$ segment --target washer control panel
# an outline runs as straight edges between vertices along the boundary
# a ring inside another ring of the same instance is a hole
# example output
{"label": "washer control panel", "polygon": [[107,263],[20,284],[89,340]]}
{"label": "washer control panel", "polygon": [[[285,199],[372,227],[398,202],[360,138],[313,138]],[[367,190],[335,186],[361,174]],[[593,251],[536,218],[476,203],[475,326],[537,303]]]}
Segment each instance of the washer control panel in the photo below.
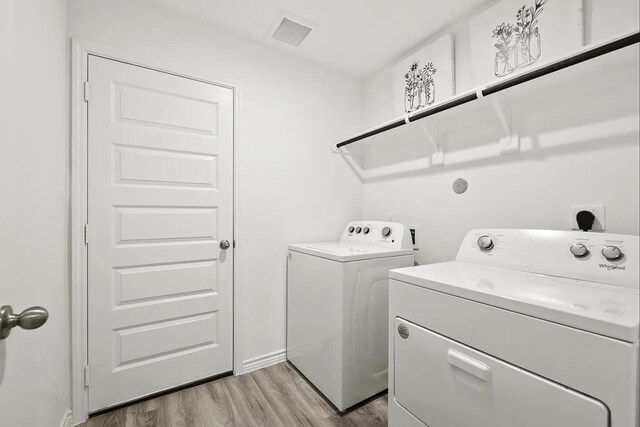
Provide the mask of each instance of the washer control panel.
{"label": "washer control panel", "polygon": [[399,223],[379,221],[353,221],[346,226],[344,231],[340,240],[343,242],[367,244],[397,249],[408,249],[412,248],[412,243],[409,230],[405,225]]}
{"label": "washer control panel", "polygon": [[570,278],[637,288],[640,287],[639,259],[640,253],[638,236],[623,235],[604,233],[587,233],[579,231],[488,229],[469,232],[458,252],[456,260],[460,261]]}

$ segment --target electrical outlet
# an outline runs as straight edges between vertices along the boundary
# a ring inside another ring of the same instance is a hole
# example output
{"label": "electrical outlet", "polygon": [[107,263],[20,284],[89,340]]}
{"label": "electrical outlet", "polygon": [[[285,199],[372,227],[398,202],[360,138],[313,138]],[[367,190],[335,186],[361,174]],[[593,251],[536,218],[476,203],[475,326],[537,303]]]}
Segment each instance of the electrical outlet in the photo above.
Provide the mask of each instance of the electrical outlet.
{"label": "electrical outlet", "polygon": [[415,225],[408,225],[409,230],[412,241],[414,251],[419,249],[419,226]]}
{"label": "electrical outlet", "polygon": [[572,205],[569,210],[569,216],[570,226],[571,230],[579,230],[578,224],[576,219],[576,215],[581,211],[589,211],[593,213],[595,217],[594,223],[591,231],[606,231],[606,226],[605,205],[595,205]]}

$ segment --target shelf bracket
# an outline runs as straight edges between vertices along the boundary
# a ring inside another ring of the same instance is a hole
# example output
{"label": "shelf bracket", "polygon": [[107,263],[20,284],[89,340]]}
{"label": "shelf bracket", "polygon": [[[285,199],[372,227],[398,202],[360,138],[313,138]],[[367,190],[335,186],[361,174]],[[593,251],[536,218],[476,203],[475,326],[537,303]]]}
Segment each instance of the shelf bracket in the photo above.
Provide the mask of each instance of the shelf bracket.
{"label": "shelf bracket", "polygon": [[514,125],[511,102],[507,97],[501,94],[497,94],[491,97],[490,101],[499,121],[501,130],[500,149],[500,154],[508,154],[520,152],[519,140],[519,136]]}
{"label": "shelf bracket", "polygon": [[427,120],[423,119],[417,122],[417,123],[423,131],[428,141],[431,145],[433,149],[431,156],[431,166],[444,166],[444,155],[443,150],[441,146],[440,140],[440,136],[437,122],[431,120]]}
{"label": "shelf bracket", "polygon": [[342,147],[338,148],[334,143],[329,143],[328,146],[329,149],[332,153],[340,155],[347,164],[358,177],[363,182],[366,177],[366,173],[360,166],[352,156],[352,154],[346,148]]}
{"label": "shelf bracket", "polygon": [[329,150],[333,153],[336,154],[345,155],[349,153],[345,150],[346,149],[336,147],[335,143],[329,143],[328,146]]}
{"label": "shelf bracket", "polygon": [[328,142],[327,145],[328,148],[331,153],[337,154],[343,157],[347,156],[351,156],[351,154],[347,148],[348,147],[337,147],[337,145],[333,142]]}

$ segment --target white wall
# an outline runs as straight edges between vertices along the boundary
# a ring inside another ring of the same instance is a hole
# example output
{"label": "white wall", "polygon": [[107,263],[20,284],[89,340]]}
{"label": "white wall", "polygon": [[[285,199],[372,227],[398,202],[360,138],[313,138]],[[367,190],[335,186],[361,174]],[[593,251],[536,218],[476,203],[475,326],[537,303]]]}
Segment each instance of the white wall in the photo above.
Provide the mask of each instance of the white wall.
{"label": "white wall", "polygon": [[68,202],[69,153],[68,134],[69,121],[68,104],[68,46],[66,38],[67,0],[0,0],[0,204],[0,269],[2,276],[0,283],[0,305],[10,304],[18,312],[32,305],[42,305],[50,311],[49,321],[38,330],[27,331],[16,328],[6,340],[0,342],[0,424],[16,426],[58,426],[70,404],[68,305],[68,227],[69,215]]}
{"label": "white wall", "polygon": [[124,52],[165,64],[174,64],[179,71],[236,82],[240,86],[238,136],[236,145],[237,205],[236,286],[240,289],[242,359],[246,360],[283,349],[285,345],[285,296],[287,243],[337,238],[346,220],[359,217],[361,212],[361,185],[342,160],[328,151],[328,143],[356,129],[360,119],[361,91],[360,81],[216,30],[204,24],[170,15],[159,9],[124,0],[70,0],[70,35],[119,49]]}
{"label": "white wall", "polygon": [[[519,117],[523,153],[501,156],[497,153],[498,123],[494,119],[477,126],[461,123],[445,137],[445,166],[403,176],[367,182],[364,186],[363,216],[372,219],[390,219],[421,226],[422,246],[415,256],[418,263],[452,260],[463,237],[469,229],[492,227],[567,229],[570,204],[605,203],[607,211],[607,231],[638,235],[639,229],[638,87],[618,88],[609,93],[600,87],[608,83],[604,75],[603,80],[591,82],[580,95],[572,99],[554,98],[536,110]],[[617,0],[613,2],[585,0],[585,41],[596,42],[628,30],[638,29],[638,0]],[[364,84],[364,127],[370,127],[393,118],[390,68],[393,64],[367,78]],[[365,167],[390,163],[391,158],[407,159],[428,154],[427,141],[418,143],[395,141],[392,147],[372,144],[365,151],[362,163]],[[470,46],[467,21],[451,26],[455,41],[456,87],[458,93],[472,89],[469,59]],[[457,177],[467,178],[470,189],[463,195],[455,195],[450,186]]]}

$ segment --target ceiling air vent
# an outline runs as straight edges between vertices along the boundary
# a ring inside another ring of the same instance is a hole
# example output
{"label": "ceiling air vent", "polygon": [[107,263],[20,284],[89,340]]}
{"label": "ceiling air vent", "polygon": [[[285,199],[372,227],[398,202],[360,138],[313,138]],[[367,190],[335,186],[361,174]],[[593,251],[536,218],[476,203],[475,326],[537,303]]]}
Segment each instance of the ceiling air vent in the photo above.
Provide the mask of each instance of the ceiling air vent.
{"label": "ceiling air vent", "polygon": [[313,24],[309,25],[310,23],[305,22],[305,24],[299,23],[304,20],[289,16],[283,16],[281,14],[278,27],[272,33],[272,37],[275,39],[294,46],[299,46],[305,38],[306,38],[313,28]]}

